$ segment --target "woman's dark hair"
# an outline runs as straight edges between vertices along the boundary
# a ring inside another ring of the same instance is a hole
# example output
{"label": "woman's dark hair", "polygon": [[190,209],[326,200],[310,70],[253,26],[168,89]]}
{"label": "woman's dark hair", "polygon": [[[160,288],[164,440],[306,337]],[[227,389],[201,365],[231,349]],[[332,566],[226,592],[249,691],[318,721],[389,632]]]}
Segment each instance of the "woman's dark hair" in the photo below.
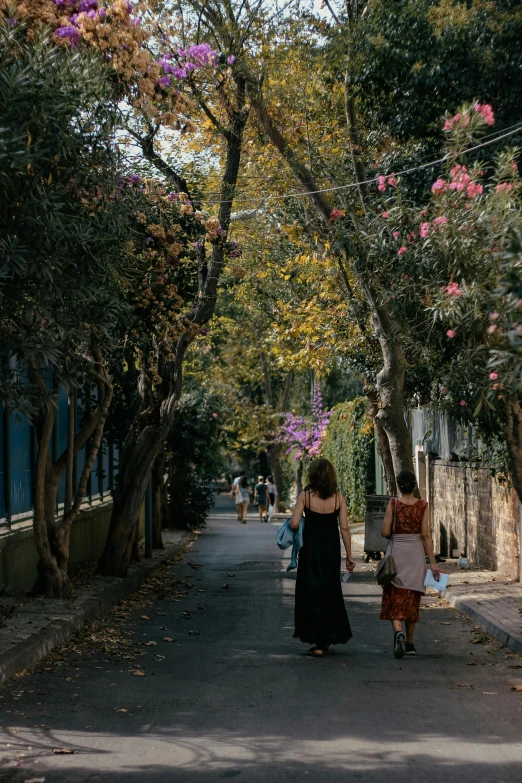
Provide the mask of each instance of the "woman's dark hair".
{"label": "woman's dark hair", "polygon": [[416,477],[414,473],[408,470],[402,470],[396,477],[396,482],[400,491],[404,494],[411,494],[414,490],[417,484]]}
{"label": "woman's dark hair", "polygon": [[248,486],[248,481],[246,475],[243,475],[240,479],[240,486],[243,488],[247,488]]}
{"label": "woman's dark hair", "polygon": [[308,484],[305,488],[305,491],[313,491],[322,499],[326,499],[338,492],[337,478],[334,467],[327,459],[321,458],[312,462],[308,471]]}
{"label": "woman's dark hair", "polygon": [[269,475],[266,480],[267,482],[272,483],[273,483],[273,476],[271,475]]}

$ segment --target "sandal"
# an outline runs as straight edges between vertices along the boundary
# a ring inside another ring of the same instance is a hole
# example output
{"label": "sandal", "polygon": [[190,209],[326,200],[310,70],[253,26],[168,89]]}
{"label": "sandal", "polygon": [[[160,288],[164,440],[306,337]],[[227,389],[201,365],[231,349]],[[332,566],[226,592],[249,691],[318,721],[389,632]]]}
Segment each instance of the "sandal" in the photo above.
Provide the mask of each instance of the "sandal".
{"label": "sandal", "polygon": [[315,647],[313,647],[308,651],[308,655],[315,658],[320,658],[325,657],[328,653],[328,649],[323,649]]}

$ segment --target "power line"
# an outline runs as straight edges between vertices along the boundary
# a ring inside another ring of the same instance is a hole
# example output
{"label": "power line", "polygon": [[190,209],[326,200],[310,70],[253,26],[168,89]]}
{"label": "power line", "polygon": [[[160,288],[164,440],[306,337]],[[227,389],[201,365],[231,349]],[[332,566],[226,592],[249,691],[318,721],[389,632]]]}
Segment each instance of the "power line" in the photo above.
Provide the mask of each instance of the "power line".
{"label": "power line", "polygon": [[[266,201],[283,200],[289,198],[295,198],[327,192],[331,192],[355,188],[361,185],[370,184],[378,182],[381,175],[359,182],[349,183],[344,185],[334,186],[319,189],[312,191],[306,191],[295,193],[290,193],[267,197]],[[449,159],[450,155],[448,154],[443,157],[436,160],[385,175],[387,177],[392,175],[396,177],[423,170],[445,162]],[[497,137],[463,150],[466,154],[488,146],[496,142],[513,135],[522,129],[522,123],[519,123],[516,128]],[[208,201],[202,200],[201,203],[217,205],[225,202],[219,201]]]}

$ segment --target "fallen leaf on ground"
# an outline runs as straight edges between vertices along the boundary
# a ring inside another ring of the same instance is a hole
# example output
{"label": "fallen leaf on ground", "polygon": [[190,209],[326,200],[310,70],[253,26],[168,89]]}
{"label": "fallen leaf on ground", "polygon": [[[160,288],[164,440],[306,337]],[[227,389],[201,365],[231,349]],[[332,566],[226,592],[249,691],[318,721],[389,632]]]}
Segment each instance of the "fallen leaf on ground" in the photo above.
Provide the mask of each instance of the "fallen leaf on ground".
{"label": "fallen leaf on ground", "polygon": [[53,755],[54,754],[64,755],[75,754],[76,752],[77,751],[71,749],[65,748],[56,748],[52,750]]}
{"label": "fallen leaf on ground", "polygon": [[235,577],[235,573],[228,573],[227,576],[232,578]]}
{"label": "fallen leaf on ground", "polygon": [[187,632],[191,635],[198,635],[201,633],[197,630],[190,630]]}
{"label": "fallen leaf on ground", "polygon": [[467,683],[459,684],[461,683],[456,683],[454,687],[457,688],[464,688],[473,689],[473,685],[471,683]]}
{"label": "fallen leaf on ground", "polygon": [[497,692],[482,692],[484,696],[485,695],[497,695]]}
{"label": "fallen leaf on ground", "polygon": [[191,615],[191,611],[187,610],[183,610],[182,613],[185,616],[189,616]]}
{"label": "fallen leaf on ground", "polygon": [[144,615],[140,616],[140,619],[144,620],[148,620],[151,618],[147,617],[149,616]]}
{"label": "fallen leaf on ground", "polygon": [[164,637],[162,640],[162,641],[167,642],[173,642],[176,640],[170,637]]}
{"label": "fallen leaf on ground", "polygon": [[127,709],[123,708],[118,709],[116,711],[120,713],[127,713]]}
{"label": "fallen leaf on ground", "polygon": [[72,682],[72,678],[70,677],[66,677],[66,681],[70,682],[71,680]]}
{"label": "fallen leaf on ground", "polygon": [[39,778],[32,778],[25,781],[23,782],[26,783],[43,783],[45,782],[45,778],[43,777]]}
{"label": "fallen leaf on ground", "polygon": [[139,670],[135,670],[135,671],[130,672],[132,676],[137,676],[141,677],[145,676],[145,673],[143,671]]}
{"label": "fallen leaf on ground", "polygon": [[508,665],[507,668],[512,669],[518,669],[522,668],[522,665],[520,664],[516,664],[512,665]]}
{"label": "fallen leaf on ground", "polygon": [[514,685],[513,687],[512,685],[512,690],[516,692],[522,692],[522,685]]}
{"label": "fallen leaf on ground", "polygon": [[148,641],[147,643],[146,641],[146,646],[157,646],[157,642],[153,641]]}
{"label": "fallen leaf on ground", "polygon": [[43,671],[48,673],[53,672],[53,668],[47,667],[49,668],[44,668]]}
{"label": "fallen leaf on ground", "polygon": [[442,621],[439,623],[442,625],[446,625],[448,626],[452,624],[450,622]]}
{"label": "fallen leaf on ground", "polygon": [[230,586],[226,583],[225,583],[221,585],[222,589],[228,589],[229,587]]}
{"label": "fallen leaf on ground", "polygon": [[478,664],[475,662],[469,662],[465,664],[468,666],[475,666]]}

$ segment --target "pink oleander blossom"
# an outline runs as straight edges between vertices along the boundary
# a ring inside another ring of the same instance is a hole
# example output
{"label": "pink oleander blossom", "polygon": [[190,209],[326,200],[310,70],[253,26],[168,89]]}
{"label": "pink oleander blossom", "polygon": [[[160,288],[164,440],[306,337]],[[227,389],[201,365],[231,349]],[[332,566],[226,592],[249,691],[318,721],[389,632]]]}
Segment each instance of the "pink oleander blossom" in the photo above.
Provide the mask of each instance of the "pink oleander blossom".
{"label": "pink oleander blossom", "polygon": [[344,212],[340,210],[333,208],[330,214],[330,221],[335,221],[340,218],[344,216]]}
{"label": "pink oleander blossom", "polygon": [[491,324],[487,329],[487,333],[491,335],[494,334],[497,329],[497,325],[495,324]]}
{"label": "pink oleander blossom", "polygon": [[397,253],[399,256],[403,255],[407,252],[407,248],[405,246],[401,246],[397,252]]}
{"label": "pink oleander blossom", "polygon": [[466,190],[468,197],[471,198],[483,194],[483,186],[478,183],[472,182],[467,186]]}
{"label": "pink oleander blossom", "polygon": [[447,330],[446,335],[448,338],[453,339],[456,337],[456,331],[452,329],[448,329],[450,330]]}
{"label": "pink oleander blossom", "polygon": [[463,293],[458,283],[454,282],[446,286],[445,290],[448,295],[456,296],[460,296]]}
{"label": "pink oleander blossom", "polygon": [[461,400],[460,403],[461,406],[464,407],[468,404],[467,403],[465,400]]}
{"label": "pink oleander blossom", "polygon": [[382,214],[382,217],[385,219],[389,218],[390,214],[388,211],[384,211]]}
{"label": "pink oleander blossom", "polygon": [[489,373],[489,379],[493,381],[496,381],[498,378],[498,373],[497,373],[493,371]]}
{"label": "pink oleander blossom", "polygon": [[503,182],[503,183],[498,184],[494,189],[498,192],[503,192],[503,191],[507,192],[511,191],[513,187],[512,183]]}
{"label": "pink oleander blossom", "polygon": [[496,321],[500,316],[501,315],[497,312],[495,311],[489,313],[488,317],[490,321]]}
{"label": "pink oleander blossom", "polygon": [[425,238],[428,236],[429,232],[430,224],[427,222],[423,222],[425,223],[422,223],[419,229],[420,236],[421,238]]}
{"label": "pink oleander blossom", "polygon": [[476,112],[481,114],[483,118],[485,123],[490,126],[494,124],[495,120],[493,111],[491,105],[487,104],[482,104],[476,103],[474,108]]}
{"label": "pink oleander blossom", "polygon": [[440,226],[438,225],[443,225],[447,224],[447,217],[443,216],[438,216],[440,217],[435,218],[433,222],[434,222],[434,225]]}
{"label": "pink oleander blossom", "polygon": [[431,189],[433,193],[438,193],[442,192],[447,189],[448,184],[445,179],[439,178],[433,183],[433,184]]}
{"label": "pink oleander blossom", "polygon": [[386,177],[382,175],[378,177],[378,190],[382,192],[386,190]]}
{"label": "pink oleander blossom", "polygon": [[451,190],[463,191],[469,183],[471,179],[466,167],[458,164],[450,171],[450,176],[453,178],[448,186]]}
{"label": "pink oleander blossom", "polygon": [[400,233],[399,231],[393,231],[392,234],[393,238],[395,238],[395,239],[399,237]]}

